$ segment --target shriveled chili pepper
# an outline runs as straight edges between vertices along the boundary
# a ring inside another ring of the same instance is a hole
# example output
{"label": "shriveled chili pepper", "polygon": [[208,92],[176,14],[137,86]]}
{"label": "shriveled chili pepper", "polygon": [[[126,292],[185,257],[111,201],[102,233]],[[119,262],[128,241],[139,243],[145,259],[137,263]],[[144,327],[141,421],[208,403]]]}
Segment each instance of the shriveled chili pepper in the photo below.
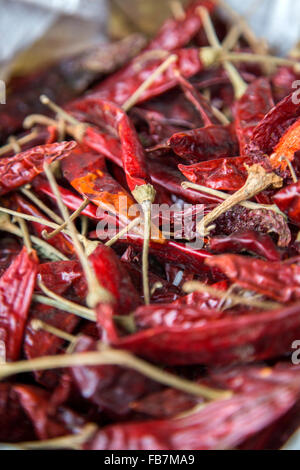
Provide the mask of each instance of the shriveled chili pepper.
{"label": "shriveled chili pepper", "polygon": [[151,328],[119,340],[115,345],[155,361],[162,361],[170,365],[207,364],[211,366],[254,362],[279,357],[283,354],[291,353],[291,345],[299,335],[300,330],[299,311],[299,302],[276,310],[254,313],[210,321],[202,326],[194,326],[187,329],[183,327],[163,327]]}
{"label": "shriveled chili pepper", "polygon": [[[34,328],[34,321],[38,320],[46,323],[46,324],[60,329],[66,333],[73,333],[76,327],[78,326],[80,319],[74,315],[66,313],[45,305],[35,304],[31,309],[24,335],[24,341],[23,348],[25,356],[28,360],[47,355],[54,355],[63,351],[65,342],[64,340],[46,331],[41,330]],[[60,375],[57,371],[48,371],[44,372],[34,372],[35,380],[48,388],[53,389],[58,383]],[[61,293],[61,290],[55,289],[55,291]],[[40,279],[44,280],[43,275]],[[52,286],[51,286],[54,291],[53,284]]]}
{"label": "shriveled chili pepper", "polygon": [[168,141],[168,145],[177,155],[186,160],[193,160],[199,161],[220,158],[232,157],[238,154],[238,149],[236,139],[232,126],[211,125],[206,127],[174,134]]}
{"label": "shriveled chili pepper", "polygon": [[286,167],[286,161],[282,161],[283,157],[289,161],[292,161],[296,152],[300,151],[300,117],[286,132],[281,138],[279,142],[274,149],[274,153],[270,157],[273,166],[280,166],[280,162],[281,162],[281,166]]}
{"label": "shriveled chili pepper", "polygon": [[256,127],[265,116],[274,106],[274,104],[271,87],[268,79],[264,78],[259,78],[249,85],[244,95],[236,102],[234,111],[235,117],[235,127],[240,145],[240,155],[244,157],[247,153],[247,147],[252,138],[253,132]]}
{"label": "shriveled chili pepper", "polygon": [[70,434],[75,432],[82,427],[85,422],[84,418],[78,415],[71,410],[65,407],[61,407],[60,409],[51,404],[51,395],[43,389],[34,386],[26,385],[16,385],[14,389],[19,399],[20,404],[33,425],[37,438],[41,440],[54,438]]}
{"label": "shriveled chili pepper", "polygon": [[[79,299],[84,300],[86,296],[87,286],[80,263],[76,260],[70,261],[49,262],[38,265],[38,275],[37,279],[43,283],[48,289],[59,295],[63,295],[71,289],[73,294]],[[35,288],[39,291],[38,284]]]}
{"label": "shriveled chili pepper", "polygon": [[114,43],[103,44],[91,47],[82,53],[68,58],[64,58],[56,63],[40,70],[35,71],[24,77],[14,77],[9,84],[8,99],[6,104],[0,112],[0,140],[21,129],[24,119],[30,114],[44,112],[39,100],[39,96],[45,89],[57,103],[64,104],[84,92],[97,78],[114,71],[140,51],[145,43],[144,38],[138,34],[134,34],[121,41]]}
{"label": "shriveled chili pepper", "polygon": [[[113,178],[107,170],[104,157],[91,152],[87,152],[85,148],[80,147],[62,163],[62,167],[63,175],[78,192],[98,206],[102,208],[116,214],[121,218],[123,217],[126,223],[136,216],[136,214],[130,215],[130,208],[134,203],[133,199]],[[122,203],[119,202],[122,198]]]}
{"label": "shriveled chili pepper", "polygon": [[4,275],[3,274],[10,265],[15,258],[19,253],[21,251],[21,247],[17,240],[16,240],[12,238],[4,237],[6,238],[1,238],[0,243],[0,276]]}
{"label": "shriveled chili pepper", "polygon": [[14,388],[14,384],[6,382],[0,384],[0,417],[2,425],[0,428],[0,442],[15,443],[22,441],[32,440],[36,437],[32,423],[25,414],[24,410],[20,404],[19,398]]}
{"label": "shriveled chili pepper", "polygon": [[289,218],[294,224],[299,225],[300,223],[300,182],[285,186],[284,188],[279,191],[273,196],[273,200],[280,210],[287,214]]}
{"label": "shriveled chili pepper", "polygon": [[266,154],[271,155],[274,149],[287,130],[293,125],[300,115],[300,108],[294,99],[294,93],[292,93],[285,98],[272,109],[261,121],[253,132],[253,136],[249,145],[247,153],[253,155],[253,159],[257,153],[260,152],[259,158],[262,158],[262,154]]}
{"label": "shriveled chili pepper", "polygon": [[253,230],[252,231],[238,232],[226,237],[219,236],[209,239],[209,246],[212,251],[219,253],[224,253],[228,252],[237,253],[244,251],[258,255],[270,261],[280,261],[281,256],[270,236],[267,234],[262,234]]}
{"label": "shriveled chili pepper", "polygon": [[23,339],[23,335],[34,288],[37,274],[38,260],[35,252],[28,253],[27,249],[24,247],[20,253],[0,279],[0,294],[1,298],[0,307],[0,339],[4,347],[4,351],[5,355],[4,360],[9,361],[18,360]]}
{"label": "shriveled chili pepper", "polygon": [[98,431],[91,441],[84,445],[84,449],[95,450],[137,449],[142,450],[174,450],[179,448],[185,450],[233,449],[251,436],[275,422],[292,408],[297,399],[297,393],[294,389],[286,387],[279,387],[272,392],[266,394],[252,391],[225,401],[219,400],[204,407],[203,409],[174,420],[148,421],[137,423],[128,423],[110,426]]}
{"label": "shriveled chili pepper", "polygon": [[236,255],[227,254],[214,257],[206,261],[208,265],[221,269],[230,279],[246,289],[253,290],[274,299],[284,303],[299,299],[300,292],[299,289],[299,279],[300,267],[296,264],[289,265],[285,263],[265,261],[258,259],[245,257]]}
{"label": "shriveled chili pepper", "polygon": [[[100,411],[104,412],[109,415],[122,417],[130,413],[130,405],[133,401],[147,393],[151,393],[159,388],[159,386],[144,376],[128,369],[115,366],[108,365],[106,366],[72,368],[71,373],[74,381],[83,397],[90,402],[96,405]],[[97,347],[97,342],[88,337],[81,336],[76,345],[76,352],[94,351]],[[120,392],[122,396],[122,400],[120,403]]]}
{"label": "shriveled chili pepper", "polygon": [[98,279],[102,286],[108,290],[113,296],[116,302],[115,308],[119,315],[125,315],[131,313],[140,303],[138,294],[125,267],[111,248],[101,245],[100,244],[89,258],[91,264]]}
{"label": "shriveled chili pepper", "polygon": [[160,49],[172,51],[177,49],[189,43],[200,29],[202,25],[202,21],[197,9],[201,6],[212,12],[216,6],[215,2],[210,0],[195,0],[190,3],[184,12],[184,17],[179,19],[173,18],[167,20],[160,29],[153,40],[149,44],[145,50],[153,50]]}
{"label": "shriveled chili pepper", "polygon": [[[132,62],[129,67],[123,70],[120,74],[110,77],[88,95],[88,98],[108,100],[122,106],[158,68],[165,61],[167,54],[158,54],[159,58],[151,57],[141,63],[139,57]],[[201,72],[214,61],[214,54],[209,51],[208,53],[207,49],[188,48],[186,49],[180,49],[176,50],[176,59],[170,67],[156,79],[154,83],[137,99],[137,103],[140,103],[160,95],[176,86],[178,82],[174,69],[179,70],[184,77],[189,78]],[[76,101],[67,107],[68,111],[76,111]]]}
{"label": "shriveled chili pepper", "polygon": [[204,161],[196,164],[187,166],[183,165],[178,165],[179,169],[188,180],[194,183],[214,189],[229,191],[237,191],[244,185],[247,179],[247,171],[245,165],[251,164],[251,160],[246,157],[235,157],[233,158],[221,158],[217,160]]}
{"label": "shriveled chili pepper", "polygon": [[[73,192],[63,186],[59,186],[59,190],[64,203],[69,209],[75,211],[79,208],[82,203],[82,198]],[[33,187],[36,192],[42,195],[49,197],[51,200],[56,201],[56,198],[51,188],[49,182],[45,178],[41,177],[37,177],[33,182]],[[86,216],[96,221],[100,219],[97,215],[97,207],[91,203],[84,209],[81,214]]]}
{"label": "shriveled chili pepper", "polygon": [[76,146],[75,142],[62,142],[62,143],[47,145],[34,148],[19,154],[11,158],[3,158],[0,162],[0,195],[2,195],[32,181],[35,177],[43,171],[43,166],[45,162],[50,163],[56,160],[67,157]]}

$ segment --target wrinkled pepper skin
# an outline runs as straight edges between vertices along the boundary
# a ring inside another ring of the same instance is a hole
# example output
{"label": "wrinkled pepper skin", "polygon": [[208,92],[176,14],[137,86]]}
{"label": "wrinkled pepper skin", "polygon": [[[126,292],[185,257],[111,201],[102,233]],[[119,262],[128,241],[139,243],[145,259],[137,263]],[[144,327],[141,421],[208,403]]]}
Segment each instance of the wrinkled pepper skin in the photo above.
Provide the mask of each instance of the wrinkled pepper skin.
{"label": "wrinkled pepper skin", "polygon": [[245,164],[251,165],[251,159],[244,157],[236,157],[232,158],[222,158],[215,160],[205,161],[191,165],[186,166],[182,165],[178,165],[179,170],[187,179],[193,183],[205,186],[212,189],[227,191],[238,191],[245,183],[247,179],[247,172]]}
{"label": "wrinkled pepper skin", "polygon": [[278,191],[273,197],[273,200],[280,210],[284,212],[289,218],[292,223],[300,227],[300,182],[298,182],[293,184],[285,186],[282,190]]}
{"label": "wrinkled pepper skin", "polygon": [[235,106],[235,126],[240,145],[240,155],[245,156],[247,152],[247,147],[251,140],[254,130],[261,121],[274,106],[274,102],[271,88],[269,80],[265,78],[259,78],[249,85],[245,93],[237,102]]}
{"label": "wrinkled pepper skin", "polygon": [[0,160],[0,195],[3,195],[25,184],[29,183],[38,175],[43,172],[43,166],[45,162],[49,164],[59,159],[66,158],[75,147],[77,143],[70,141],[72,142],[66,142],[58,143],[37,147],[18,154],[11,158],[4,158]]}
{"label": "wrinkled pepper skin", "polygon": [[244,288],[258,292],[271,298],[279,302],[285,303],[300,300],[300,267],[297,263],[290,264],[279,262],[273,262],[247,257],[236,255],[227,254],[216,256],[206,261],[208,265],[222,270],[228,277],[231,281],[235,282]]}
{"label": "wrinkled pepper skin", "polygon": [[0,279],[0,338],[5,350],[5,357],[6,361],[14,361],[19,359],[20,352],[22,344],[24,331],[35,285],[38,265],[38,261],[36,252],[28,253],[25,246],[20,253]]}
{"label": "wrinkled pepper skin", "polygon": [[169,147],[179,156],[185,160],[200,161],[214,160],[220,158],[224,158],[233,157],[238,154],[238,148],[237,141],[231,126],[211,125],[206,127],[178,133],[173,135],[168,142]]}
{"label": "wrinkled pepper skin", "polygon": [[293,407],[297,399],[297,392],[287,387],[279,387],[272,392],[268,393],[247,392],[242,396],[237,396],[225,401],[221,400],[208,404],[204,408],[185,417],[173,420],[151,421],[114,425],[100,430],[84,448],[88,450],[214,450],[224,450],[233,449],[245,440],[276,421]]}
{"label": "wrinkled pepper skin", "polygon": [[212,321],[202,326],[194,326],[187,329],[180,327],[159,327],[146,330],[118,341],[115,346],[125,349],[148,359],[173,365],[204,364],[212,366],[254,362],[279,357],[287,353],[291,353],[291,345],[300,335],[299,303],[276,310],[260,312]]}

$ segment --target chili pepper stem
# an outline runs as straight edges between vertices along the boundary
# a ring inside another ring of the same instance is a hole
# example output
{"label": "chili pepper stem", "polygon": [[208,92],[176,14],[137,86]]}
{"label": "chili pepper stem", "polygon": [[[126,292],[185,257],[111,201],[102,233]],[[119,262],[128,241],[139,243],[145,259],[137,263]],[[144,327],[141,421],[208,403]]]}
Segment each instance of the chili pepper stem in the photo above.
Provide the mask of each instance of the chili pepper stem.
{"label": "chili pepper stem", "polygon": [[242,31],[245,38],[254,52],[259,53],[262,51],[262,40],[258,38],[248,24],[245,18],[240,15],[229,5],[223,0],[216,0],[219,4],[232,19]]}
{"label": "chili pepper stem", "polygon": [[105,246],[109,246],[110,247],[115,243],[124,235],[134,228],[135,227],[140,224],[141,220],[142,220],[141,217],[138,217],[131,222],[123,229],[118,232],[118,234],[107,242],[106,241]]}
{"label": "chili pepper stem", "polygon": [[[216,33],[208,11],[205,7],[198,7],[198,12],[202,19],[204,28],[208,39],[211,46],[215,48],[219,53],[221,58],[223,50],[222,51],[222,46],[218,38]],[[235,95],[237,99],[241,98],[244,94],[248,86],[242,78],[237,70],[228,60],[224,60],[223,64],[226,71],[232,83],[234,89]]]}
{"label": "chili pepper stem", "polygon": [[275,302],[267,301],[260,301],[252,299],[246,298],[233,294],[219,290],[201,283],[197,281],[191,281],[183,284],[183,290],[187,293],[199,292],[202,293],[207,293],[214,297],[223,300],[226,296],[226,300],[230,300],[237,304],[239,304],[261,309],[266,310],[278,309],[282,307],[282,305]]}
{"label": "chili pepper stem", "polygon": [[33,250],[31,241],[27,225],[24,219],[23,219],[16,217],[22,232],[24,243],[29,254],[32,253]]}
{"label": "chili pepper stem", "polygon": [[30,190],[30,185],[29,187],[25,186],[27,187],[20,188],[20,190],[19,191],[29,199],[47,215],[55,222],[60,225],[63,223],[63,219],[60,217],[53,211],[47,206]]}
{"label": "chili pepper stem", "polygon": [[174,17],[176,21],[184,21],[186,17],[186,14],[183,7],[182,3],[178,0],[170,0],[169,3],[170,8]]}
{"label": "chili pepper stem", "polygon": [[[62,108],[52,101],[45,95],[41,95],[40,98],[41,102],[55,112],[60,119],[59,121],[54,120],[52,124],[56,126],[60,133],[60,134],[68,132],[67,133],[73,136],[76,141],[80,142],[82,141],[88,125],[79,121],[65,111]],[[43,120],[46,122],[44,116],[37,115],[33,115],[28,117],[27,125],[35,123],[40,121],[41,123]],[[69,125],[65,124],[69,122]]]}
{"label": "chili pepper stem", "polygon": [[[230,196],[230,195],[221,191],[208,188],[204,186],[193,183],[188,182],[184,182],[181,184],[184,189],[194,189],[198,191],[218,197],[221,199],[227,200]],[[249,201],[245,201],[237,204],[250,210],[269,210],[274,212],[278,214],[287,219],[287,216],[275,205],[264,205]]]}
{"label": "chili pepper stem", "polygon": [[293,60],[284,58],[267,55],[259,54],[241,53],[237,52],[238,53],[230,52],[220,56],[221,60],[229,60],[233,62],[256,63],[269,64],[273,65],[282,66],[293,67],[296,73],[300,73],[300,64]]}
{"label": "chili pepper stem", "polygon": [[86,320],[95,322],[95,318],[94,315],[93,310],[74,303],[61,298],[61,300],[55,300],[52,298],[37,294],[32,297],[34,301],[43,305],[50,306],[62,311],[62,312],[66,312],[77,316]]}
{"label": "chili pepper stem", "polygon": [[149,272],[148,274],[149,266],[149,247],[151,235],[151,208],[152,204],[155,200],[156,192],[153,186],[149,184],[145,185],[137,186],[132,193],[136,200],[142,207],[144,215],[144,233],[143,254],[142,258],[143,270],[143,286],[145,305],[151,304],[150,303]]}
{"label": "chili pepper stem", "polygon": [[[33,130],[31,133],[17,140],[18,145],[21,146],[31,141],[38,136],[38,134],[37,130]],[[13,149],[13,146],[11,142],[7,144],[0,148],[0,156],[4,155],[5,154]]]}
{"label": "chili pepper stem", "polygon": [[[52,238],[58,234],[68,226],[68,222],[64,222],[61,226],[54,230],[53,232],[49,233],[47,231],[43,231],[43,233],[42,234],[45,239],[48,240]],[[70,220],[73,221],[76,219],[87,206],[89,204],[89,200],[88,199],[84,199],[83,203],[80,206],[70,217]]]}
{"label": "chili pepper stem", "polygon": [[245,165],[248,171],[248,177],[244,186],[238,191],[232,195],[202,219],[197,228],[201,236],[208,236],[210,229],[210,224],[215,221],[218,217],[232,208],[236,205],[253,197],[271,186],[275,188],[281,188],[283,183],[282,178],[273,173],[267,173],[265,169],[260,165],[257,164],[250,167]]}
{"label": "chili pepper stem", "polygon": [[113,300],[111,294],[105,289],[101,287],[85,254],[79,239],[75,226],[71,220],[67,209],[62,200],[60,192],[54,176],[51,171],[49,165],[45,164],[44,169],[45,172],[53,192],[56,197],[59,208],[64,219],[67,223],[77,255],[80,261],[85,274],[88,287],[87,305],[93,309],[99,302],[109,303]]}
{"label": "chili pepper stem", "polygon": [[[280,156],[280,161],[285,161],[285,162],[289,169],[294,183],[297,183],[298,181],[298,179],[295,171],[291,162],[286,156],[282,156],[281,158]],[[272,157],[273,156],[269,157],[272,158]]]}
{"label": "chili pepper stem", "polygon": [[217,390],[183,379],[174,375],[132,355],[132,354],[122,350],[116,350],[109,348],[101,348],[101,350],[94,352],[86,352],[42,357],[31,360],[22,361],[1,365],[0,370],[0,380],[6,379],[10,376],[21,373],[71,367],[89,366],[110,365],[116,365],[125,367],[132,369],[157,382],[192,395],[204,397],[208,400],[228,399],[232,397],[232,392]]}
{"label": "chili pepper stem", "polygon": [[51,334],[59,338],[71,343],[76,342],[77,339],[76,336],[69,334],[60,329],[56,328],[51,325],[44,322],[38,319],[34,319],[30,322],[30,326],[36,331],[40,331],[42,330]]}
{"label": "chili pepper stem", "polygon": [[137,102],[142,95],[153,83],[161,74],[165,72],[171,64],[177,61],[178,57],[174,54],[172,54],[163,62],[133,94],[123,105],[122,107],[125,112],[128,112]]}
{"label": "chili pepper stem", "polygon": [[29,450],[49,450],[53,449],[57,450],[62,449],[81,450],[83,445],[87,442],[94,436],[98,429],[97,425],[92,423],[85,426],[76,434],[45,440],[40,441],[24,442],[16,445],[22,449]]}

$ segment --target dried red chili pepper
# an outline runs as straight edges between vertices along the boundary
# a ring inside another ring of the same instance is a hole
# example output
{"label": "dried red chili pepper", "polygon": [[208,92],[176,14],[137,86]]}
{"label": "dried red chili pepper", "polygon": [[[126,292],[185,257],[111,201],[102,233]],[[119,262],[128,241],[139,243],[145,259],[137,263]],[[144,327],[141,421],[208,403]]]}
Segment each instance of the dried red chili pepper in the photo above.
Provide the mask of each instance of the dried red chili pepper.
{"label": "dried red chili pepper", "polygon": [[280,210],[284,212],[288,216],[292,223],[299,225],[300,223],[300,182],[285,186],[282,190],[278,191],[273,197],[273,200]]}
{"label": "dried red chili pepper", "polygon": [[285,98],[272,109],[257,126],[253,133],[252,139],[248,147],[247,154],[252,155],[253,159],[259,153],[258,157],[261,159],[264,153],[271,155],[274,149],[279,142],[281,138],[285,133],[295,122],[300,116],[300,108],[294,99],[294,93],[292,93]]}
{"label": "dried red chili pepper", "polygon": [[237,191],[246,183],[248,173],[244,164],[251,165],[251,160],[246,157],[235,157],[233,158],[222,158],[215,160],[206,161],[187,166],[182,165],[178,165],[179,169],[188,180],[194,183],[214,189],[228,191]]}
{"label": "dried red chili pepper", "polygon": [[146,330],[119,340],[115,346],[126,349],[148,359],[172,365],[205,364],[212,366],[252,362],[275,358],[287,353],[291,353],[291,345],[300,335],[299,302],[292,305],[276,310],[252,313],[210,321],[202,326],[194,326],[187,329],[180,327],[159,327]]}
{"label": "dried red chili pepper", "polygon": [[[120,417],[128,415],[131,411],[130,404],[138,398],[144,396],[147,392],[148,394],[157,390],[161,387],[137,372],[116,366],[106,366],[90,367],[86,366],[73,368],[71,370],[72,377],[81,394],[84,398],[98,407],[99,411],[103,411],[109,415]],[[97,342],[90,338],[81,336],[76,345],[76,352],[96,351],[97,347]],[[120,393],[123,399],[120,402]]]}
{"label": "dried red chili pepper", "polygon": [[131,313],[141,303],[137,292],[125,267],[111,248],[101,245],[99,245],[93,253],[93,254],[89,256],[89,260],[92,266],[100,284],[112,294],[116,302],[115,309],[118,315],[125,315]]}
{"label": "dried red chili pepper", "polygon": [[183,19],[172,18],[167,20],[160,29],[154,38],[147,47],[146,50],[153,50],[160,49],[172,51],[177,49],[189,43],[198,32],[202,25],[202,21],[197,9],[202,6],[212,13],[216,6],[215,2],[211,0],[196,0],[191,2],[185,10]]}
{"label": "dried red chili pepper", "polygon": [[214,257],[206,261],[208,265],[220,269],[233,281],[244,288],[258,292],[271,298],[283,303],[290,302],[294,300],[299,300],[300,292],[299,288],[300,286],[299,281],[300,267],[296,264],[289,265],[285,263],[265,261],[263,260],[235,255],[227,254]]}
{"label": "dried red chili pepper", "polygon": [[274,102],[271,87],[268,79],[264,78],[259,78],[249,85],[245,93],[236,103],[234,108],[235,120],[235,127],[240,144],[240,155],[243,156],[247,155],[247,148],[252,138],[253,132],[256,127],[270,110],[274,107]]}
{"label": "dried red chili pepper", "polygon": [[23,249],[0,279],[0,295],[1,299],[0,306],[0,338],[5,349],[5,360],[9,361],[18,360],[22,343],[24,330],[35,284],[38,264],[38,260],[35,252],[28,253],[25,247]]}
{"label": "dried red chili pepper", "polygon": [[0,162],[0,195],[2,195],[30,182],[39,174],[43,171],[43,166],[45,162],[50,163],[58,159],[66,158],[76,146],[76,142],[62,142],[62,143],[47,145],[28,150],[11,158],[3,158]]}
{"label": "dried red chili pepper", "polygon": [[225,401],[219,400],[185,417],[173,420],[151,421],[136,423],[128,423],[109,426],[99,431],[83,448],[90,450],[133,450],[174,450],[178,449],[185,450],[234,449],[245,440],[275,422],[292,408],[299,394],[294,390],[287,387],[279,387],[272,392],[266,394],[259,392],[249,392],[242,396],[237,396]]}
{"label": "dried red chili pepper", "polygon": [[296,152],[300,151],[300,117],[286,132],[282,137],[279,142],[274,149],[274,153],[272,154],[270,158],[273,166],[280,166],[284,168],[286,167],[286,161],[281,162],[282,156],[289,161],[292,161]]}
{"label": "dried red chili pepper", "polygon": [[[59,186],[59,190],[63,201],[66,206],[71,210],[75,211],[79,208],[82,203],[82,198],[76,194],[65,187]],[[56,201],[56,198],[52,191],[50,185],[47,180],[42,177],[37,177],[33,182],[33,187],[35,191],[50,198],[52,200]],[[97,207],[90,203],[82,212],[81,214],[90,218],[96,221],[102,218],[97,216]]]}
{"label": "dried red chili pepper", "polygon": [[[99,87],[92,91],[87,97],[89,99],[97,99],[108,100],[122,106],[158,68],[165,61],[167,54],[158,54],[159,58],[149,56],[148,60],[144,59],[142,63],[139,57],[134,60],[126,69],[102,82]],[[207,54],[207,49],[188,48],[186,49],[180,49],[176,50],[177,59],[165,72],[161,74],[149,88],[138,98],[137,103],[140,103],[160,95],[173,88],[177,85],[178,80],[174,70],[179,70],[184,77],[189,78],[199,73],[214,62],[214,58],[212,53]],[[70,103],[67,108],[69,112],[76,112],[78,104],[80,100]]]}
{"label": "dried red chili pepper", "polygon": [[24,410],[20,404],[19,397],[14,389],[14,385],[10,383],[0,383],[0,419],[2,424],[0,428],[0,442],[15,443],[22,441],[27,441],[32,440],[36,437],[32,423],[25,414]]}
{"label": "dried red chili pepper", "polygon": [[203,128],[178,133],[173,135],[169,140],[167,144],[177,155],[186,160],[192,160],[196,161],[207,160],[214,160],[218,158],[223,158],[232,157],[238,154],[238,148],[236,138],[232,126],[211,125]]}
{"label": "dried red chili pepper", "polygon": [[[40,264],[38,268],[38,281],[40,281],[50,290],[59,295],[63,295],[71,288],[75,296],[81,300],[85,299],[87,291],[87,286],[80,263],[76,259],[71,261],[65,261],[51,262]],[[37,285],[36,288],[39,290]]]}
{"label": "dried red chili pepper", "polygon": [[134,34],[119,42],[98,45],[70,58],[64,58],[53,65],[34,72],[26,76],[16,77],[9,81],[8,99],[6,105],[0,113],[0,140],[21,129],[24,119],[30,114],[38,114],[44,112],[38,97],[46,90],[57,103],[62,104],[66,103],[86,90],[88,86],[105,74],[114,71],[140,51],[145,43],[144,38],[138,34]]}
{"label": "dried red chili pepper", "polygon": [[16,385],[14,389],[19,399],[20,404],[30,420],[35,430],[36,437],[41,440],[44,440],[62,436],[77,432],[85,423],[85,419],[82,417],[76,414],[71,410],[66,408],[57,409],[50,402],[51,395],[42,389],[33,386],[25,385]]}
{"label": "dried red chili pepper", "polygon": [[[34,323],[31,323],[32,321],[39,320],[49,325],[59,329],[67,333],[73,333],[78,325],[80,320],[77,316],[63,312],[51,307],[35,303],[31,309],[30,314],[24,335],[24,341],[23,348],[25,356],[28,360],[43,356],[59,354],[64,350],[65,341],[58,337],[41,329],[41,330],[34,328]],[[53,389],[57,384],[60,377],[60,373],[56,371],[48,371],[44,372],[35,372],[34,375],[37,382],[48,388]]]}
{"label": "dried red chili pepper", "polygon": [[[85,148],[79,147],[62,164],[63,175],[78,192],[104,210],[117,214],[119,217],[124,219],[125,224],[137,215],[130,216],[130,208],[134,203],[133,199],[114,179],[107,170],[104,157],[91,152],[87,152]],[[119,202],[122,197],[122,203]]]}
{"label": "dried red chili pepper", "polygon": [[21,247],[19,243],[15,239],[6,237],[5,238],[1,238],[0,243],[0,275],[1,277],[21,250]]}
{"label": "dried red chili pepper", "polygon": [[258,255],[270,261],[280,261],[281,255],[270,236],[267,234],[262,234],[253,230],[250,231],[238,232],[226,237],[219,236],[209,239],[209,248],[214,252],[220,253],[224,253],[228,252],[237,253],[244,251]]}

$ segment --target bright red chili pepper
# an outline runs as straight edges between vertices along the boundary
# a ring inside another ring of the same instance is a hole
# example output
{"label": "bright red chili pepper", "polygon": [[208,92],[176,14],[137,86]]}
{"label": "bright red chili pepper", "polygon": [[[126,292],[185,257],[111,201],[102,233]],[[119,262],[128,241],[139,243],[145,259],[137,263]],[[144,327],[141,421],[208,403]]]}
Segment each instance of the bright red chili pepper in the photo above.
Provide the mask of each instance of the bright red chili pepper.
{"label": "bright red chili pepper", "polygon": [[25,247],[23,249],[0,279],[0,339],[4,347],[4,352],[5,356],[3,359],[7,361],[18,360],[23,339],[24,330],[27,319],[36,279],[38,264],[38,259],[35,252],[28,253]]}
{"label": "bright red chili pepper", "polygon": [[29,183],[39,174],[43,172],[43,167],[44,163],[50,163],[58,159],[66,158],[76,146],[76,142],[64,142],[60,143],[36,147],[21,153],[11,158],[4,158],[0,160],[0,196],[27,183]]}

